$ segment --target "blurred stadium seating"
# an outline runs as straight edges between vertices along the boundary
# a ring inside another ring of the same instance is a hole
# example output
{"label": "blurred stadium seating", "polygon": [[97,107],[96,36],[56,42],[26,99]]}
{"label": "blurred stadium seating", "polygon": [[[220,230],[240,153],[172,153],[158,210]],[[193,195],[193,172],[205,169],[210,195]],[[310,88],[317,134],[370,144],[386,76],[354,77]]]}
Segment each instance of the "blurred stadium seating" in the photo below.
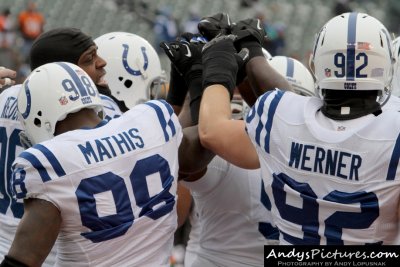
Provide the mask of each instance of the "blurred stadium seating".
{"label": "blurred stadium seating", "polygon": [[[77,27],[95,37],[110,31],[126,31],[135,33],[144,37],[152,43],[154,39],[152,23],[156,10],[161,6],[172,6],[173,14],[180,22],[186,19],[189,9],[196,9],[201,16],[224,12],[229,13],[233,21],[254,16],[256,12],[262,11],[269,22],[280,23],[285,26],[286,41],[285,54],[294,56],[305,62],[311,49],[315,34],[319,29],[332,15],[332,6],[335,1],[315,0],[259,0],[257,5],[251,8],[241,8],[239,0],[158,0],[75,0],[37,0],[38,8],[44,15],[46,19],[45,30],[63,26]],[[368,0],[362,1],[351,1],[351,6],[355,11],[368,13],[384,21],[384,8],[387,0],[376,1]],[[0,11],[9,6],[12,15],[16,16],[25,7],[27,0],[0,0]],[[144,2],[146,7],[141,6]]]}

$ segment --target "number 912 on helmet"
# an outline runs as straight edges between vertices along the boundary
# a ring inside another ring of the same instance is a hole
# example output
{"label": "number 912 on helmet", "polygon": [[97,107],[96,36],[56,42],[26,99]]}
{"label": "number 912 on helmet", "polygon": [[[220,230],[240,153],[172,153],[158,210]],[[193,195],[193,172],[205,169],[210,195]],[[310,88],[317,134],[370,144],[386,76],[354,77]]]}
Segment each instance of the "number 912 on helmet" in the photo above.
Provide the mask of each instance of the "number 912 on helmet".
{"label": "number 912 on helmet", "polygon": [[314,45],[314,49],[310,59],[311,68],[314,72],[316,78],[317,92],[322,99],[324,90],[378,90],[378,95],[377,103],[384,104],[390,95],[391,86],[390,86],[393,75],[393,66],[394,60],[392,52],[392,42],[389,33],[383,24],[375,18],[369,15],[362,13],[353,12],[343,14],[335,17],[328,21],[322,28],[316,37]]}
{"label": "number 912 on helmet", "polygon": [[165,74],[161,67],[160,59],[156,51],[147,40],[135,34],[124,32],[113,32],[102,35],[94,40],[98,48],[98,54],[108,63],[105,67],[107,72],[105,76],[113,96],[119,100],[124,102],[127,108],[131,108],[138,104],[158,97],[162,90],[166,80]]}
{"label": "number 912 on helmet", "polygon": [[57,122],[65,119],[68,114],[77,112],[82,109],[87,108],[95,109],[102,116],[103,107],[101,99],[94,83],[85,71],[73,64],[64,62],[55,62],[46,64],[33,70],[24,82],[20,90],[18,97],[18,112],[27,136],[33,144],[36,144],[53,138]]}

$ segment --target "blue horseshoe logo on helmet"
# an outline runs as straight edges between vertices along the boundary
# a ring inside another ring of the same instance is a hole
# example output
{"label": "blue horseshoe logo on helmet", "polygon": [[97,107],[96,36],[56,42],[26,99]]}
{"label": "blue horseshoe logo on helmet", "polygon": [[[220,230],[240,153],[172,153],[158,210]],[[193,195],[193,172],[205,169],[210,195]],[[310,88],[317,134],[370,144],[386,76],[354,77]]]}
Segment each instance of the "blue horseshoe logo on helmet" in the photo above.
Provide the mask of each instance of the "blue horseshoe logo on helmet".
{"label": "blue horseshoe logo on helmet", "polygon": [[[127,59],[128,55],[129,47],[127,44],[123,44],[124,49],[122,57],[124,67],[127,71],[129,73],[132,75],[137,76],[142,75],[141,71],[132,69],[128,64]],[[148,67],[148,57],[146,53],[146,49],[145,47],[141,47],[142,54],[144,59],[144,64],[143,68],[145,71]]]}
{"label": "blue horseshoe logo on helmet", "polygon": [[24,119],[27,119],[28,115],[29,116],[31,109],[31,95],[30,90],[28,84],[29,84],[29,80],[27,80],[25,84],[23,89],[25,92],[27,100],[27,104],[25,112],[24,112],[21,114]]}

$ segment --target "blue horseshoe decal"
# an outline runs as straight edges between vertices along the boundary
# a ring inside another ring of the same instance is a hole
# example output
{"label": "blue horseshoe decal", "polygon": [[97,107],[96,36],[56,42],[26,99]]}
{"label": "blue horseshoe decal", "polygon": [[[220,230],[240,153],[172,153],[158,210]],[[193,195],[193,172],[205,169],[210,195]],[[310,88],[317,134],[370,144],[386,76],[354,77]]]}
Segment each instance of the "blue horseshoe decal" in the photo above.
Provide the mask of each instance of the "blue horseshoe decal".
{"label": "blue horseshoe decal", "polygon": [[31,109],[31,95],[29,87],[29,80],[27,80],[25,84],[23,89],[20,90],[24,90],[27,98],[27,106],[25,112],[24,112],[21,114],[24,119],[25,119],[29,116]]}
{"label": "blue horseshoe decal", "polygon": [[[131,68],[130,67],[128,64],[127,59],[129,47],[127,44],[123,44],[124,49],[122,57],[124,67],[127,71],[129,73],[132,75],[137,76],[142,75],[141,71],[139,70],[135,70]],[[146,53],[146,49],[145,47],[141,47],[142,54],[144,58],[144,64],[143,69],[146,70],[148,66],[148,58]]]}

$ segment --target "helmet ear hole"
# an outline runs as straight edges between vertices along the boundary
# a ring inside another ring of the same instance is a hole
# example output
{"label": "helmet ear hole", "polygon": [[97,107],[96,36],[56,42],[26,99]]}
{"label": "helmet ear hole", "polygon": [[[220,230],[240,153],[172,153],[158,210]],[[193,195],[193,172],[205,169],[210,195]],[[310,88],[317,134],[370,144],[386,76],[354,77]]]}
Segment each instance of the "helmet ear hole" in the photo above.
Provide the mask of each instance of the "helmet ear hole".
{"label": "helmet ear hole", "polygon": [[41,120],[39,118],[35,118],[34,121],[34,125],[38,126],[36,127],[41,127]]}
{"label": "helmet ear hole", "polygon": [[132,85],[133,83],[131,80],[127,79],[124,83],[125,87],[129,89]]}
{"label": "helmet ear hole", "polygon": [[41,119],[39,117],[43,116],[42,115],[42,113],[40,109],[37,113],[37,116],[39,116],[35,118],[34,121],[34,125],[38,127],[41,127]]}

